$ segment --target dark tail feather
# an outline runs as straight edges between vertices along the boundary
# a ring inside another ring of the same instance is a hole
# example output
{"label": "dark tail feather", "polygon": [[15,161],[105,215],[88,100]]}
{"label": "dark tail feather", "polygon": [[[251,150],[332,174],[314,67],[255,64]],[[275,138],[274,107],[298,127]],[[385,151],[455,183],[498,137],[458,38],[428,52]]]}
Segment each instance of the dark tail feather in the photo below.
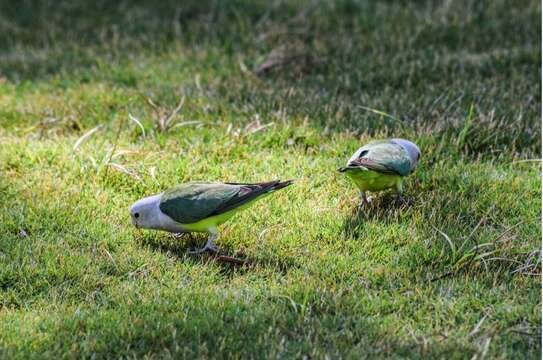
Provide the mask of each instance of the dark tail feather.
{"label": "dark tail feather", "polygon": [[243,183],[227,182],[224,184],[235,185],[243,185],[253,189],[256,187],[260,188],[262,191],[277,190],[278,190],[287,186],[291,185],[294,181],[295,180],[280,181],[282,180],[276,180],[272,181],[259,183]]}
{"label": "dark tail feather", "polygon": [[225,183],[232,185],[242,185],[242,189],[240,189],[240,192],[229,201],[222,206],[215,210],[211,215],[216,215],[230,210],[238,207],[246,203],[255,199],[264,194],[273,192],[273,191],[281,189],[288,186],[292,184],[294,180],[290,180],[282,182],[279,179],[274,181],[261,183],[252,184],[242,183]]}
{"label": "dark tail feather", "polygon": [[271,190],[273,190],[273,191],[281,189],[290,185],[294,183],[294,180],[289,180],[281,182],[280,180],[277,180],[277,182],[271,186]]}
{"label": "dark tail feather", "polygon": [[341,167],[336,171],[343,172],[341,173],[346,172],[350,170],[358,170],[361,168],[358,166],[353,165],[349,165],[345,167]]}

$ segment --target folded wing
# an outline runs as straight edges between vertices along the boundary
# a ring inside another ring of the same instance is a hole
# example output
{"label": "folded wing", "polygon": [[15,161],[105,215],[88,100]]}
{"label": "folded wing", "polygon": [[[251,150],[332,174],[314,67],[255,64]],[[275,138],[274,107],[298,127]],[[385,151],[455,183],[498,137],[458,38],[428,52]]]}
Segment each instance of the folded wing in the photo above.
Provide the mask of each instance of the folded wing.
{"label": "folded wing", "polygon": [[166,191],[163,195],[159,205],[161,211],[177,222],[184,224],[188,224],[195,223],[204,219],[232,210],[249,202],[268,192],[290,185],[291,181],[283,182],[277,180],[270,182],[249,184],[241,183],[187,183]]}
{"label": "folded wing", "polygon": [[411,163],[408,153],[399,145],[391,142],[379,141],[381,142],[371,143],[366,145],[358,150],[353,157],[349,160],[348,167],[357,167],[362,166],[366,168],[377,172],[389,174],[396,174],[402,176],[407,176],[411,170]]}

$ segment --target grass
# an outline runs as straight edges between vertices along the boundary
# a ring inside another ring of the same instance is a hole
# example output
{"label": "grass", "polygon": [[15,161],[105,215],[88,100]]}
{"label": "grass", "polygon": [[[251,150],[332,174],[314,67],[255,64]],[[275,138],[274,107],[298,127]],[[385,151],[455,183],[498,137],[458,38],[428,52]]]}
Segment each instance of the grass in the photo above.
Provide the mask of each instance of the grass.
{"label": "grass", "polygon": [[[422,358],[539,358],[541,353],[541,81],[541,5],[535,1],[499,1],[270,2],[250,1],[131,2],[1,1],[0,11],[0,358],[196,358]],[[200,234],[176,240],[167,234],[135,230],[130,223],[127,207],[137,199],[188,180],[263,181],[296,178],[296,184],[260,202],[224,225],[219,245],[231,253],[244,252],[249,264],[239,267],[185,255],[188,248],[205,240]],[[335,171],[362,143],[391,135],[415,140],[424,152],[418,170],[405,182],[409,205],[395,206],[389,193],[380,194],[366,211],[356,212],[357,193],[351,183]]]}

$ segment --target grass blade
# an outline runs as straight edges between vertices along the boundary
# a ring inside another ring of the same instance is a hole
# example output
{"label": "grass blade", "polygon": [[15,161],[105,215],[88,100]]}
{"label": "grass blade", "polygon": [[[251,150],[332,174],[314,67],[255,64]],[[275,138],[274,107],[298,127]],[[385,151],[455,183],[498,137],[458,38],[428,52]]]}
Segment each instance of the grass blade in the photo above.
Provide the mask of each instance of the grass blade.
{"label": "grass blade", "polygon": [[83,142],[91,136],[100,129],[102,125],[98,125],[87,132],[80,137],[74,144],[72,151],[75,152]]}
{"label": "grass blade", "polygon": [[136,118],[136,117],[129,113],[128,115],[130,120],[131,120],[137,124],[141,130],[144,140],[146,138],[146,134],[144,126],[142,124],[139,119]]}

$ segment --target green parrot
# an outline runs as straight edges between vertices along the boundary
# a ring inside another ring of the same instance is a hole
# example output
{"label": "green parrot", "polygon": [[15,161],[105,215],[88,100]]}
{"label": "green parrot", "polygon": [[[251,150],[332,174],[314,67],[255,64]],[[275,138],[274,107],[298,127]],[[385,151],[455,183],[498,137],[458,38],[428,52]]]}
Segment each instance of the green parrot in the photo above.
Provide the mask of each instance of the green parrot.
{"label": "green parrot", "polygon": [[220,250],[214,243],[219,237],[217,227],[228,220],[236,213],[247,208],[256,201],[270,194],[291,184],[293,180],[285,181],[276,180],[269,182],[250,184],[246,183],[221,183],[199,182],[186,183],[165,191],[160,194],[144,198],[134,203],[130,209],[132,223],[137,228],[161,230],[178,234],[186,232],[206,232],[210,235],[204,247],[191,253],[198,254],[207,251],[216,253]]}
{"label": "green parrot", "polygon": [[414,172],[420,157],[420,151],[417,145],[410,141],[403,139],[396,138],[371,142],[358,149],[349,160],[347,166],[337,169],[352,179],[360,191],[361,199],[360,207],[366,205],[368,202],[366,195],[366,191],[375,192],[395,188],[398,195],[398,200],[402,200],[403,185],[402,187],[403,178]]}

